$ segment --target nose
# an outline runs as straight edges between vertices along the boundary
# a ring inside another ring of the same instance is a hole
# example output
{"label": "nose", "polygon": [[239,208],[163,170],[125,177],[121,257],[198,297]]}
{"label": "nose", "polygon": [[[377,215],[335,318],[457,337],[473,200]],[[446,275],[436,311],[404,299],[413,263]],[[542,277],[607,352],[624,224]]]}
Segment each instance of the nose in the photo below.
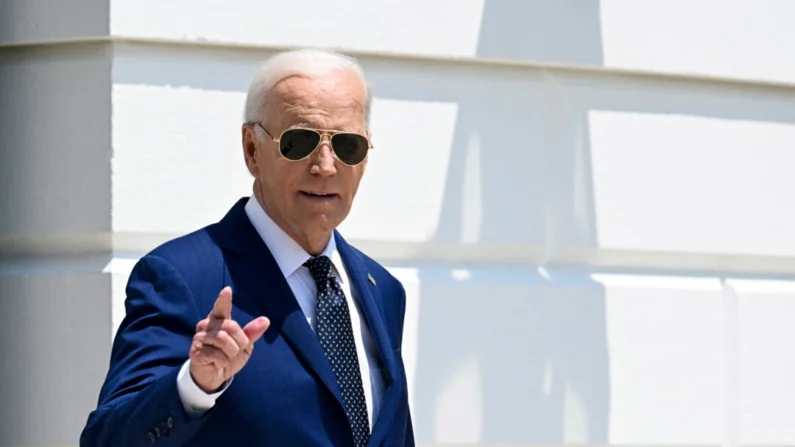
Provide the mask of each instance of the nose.
{"label": "nose", "polygon": [[330,137],[324,134],[318,147],[312,156],[312,162],[311,173],[315,175],[326,176],[331,176],[336,173],[335,160],[333,152],[330,143]]}

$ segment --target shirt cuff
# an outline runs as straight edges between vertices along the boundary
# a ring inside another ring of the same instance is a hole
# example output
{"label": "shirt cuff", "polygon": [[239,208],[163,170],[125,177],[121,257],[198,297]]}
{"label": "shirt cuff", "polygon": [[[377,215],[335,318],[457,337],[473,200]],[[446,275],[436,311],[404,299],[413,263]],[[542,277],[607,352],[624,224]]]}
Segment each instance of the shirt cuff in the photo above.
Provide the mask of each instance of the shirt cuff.
{"label": "shirt cuff", "polygon": [[217,398],[228,388],[232,381],[231,377],[218,392],[210,394],[204,392],[194,381],[190,373],[190,360],[187,360],[181,368],[177,377],[177,385],[178,393],[187,414],[191,417],[199,417],[214,406]]}

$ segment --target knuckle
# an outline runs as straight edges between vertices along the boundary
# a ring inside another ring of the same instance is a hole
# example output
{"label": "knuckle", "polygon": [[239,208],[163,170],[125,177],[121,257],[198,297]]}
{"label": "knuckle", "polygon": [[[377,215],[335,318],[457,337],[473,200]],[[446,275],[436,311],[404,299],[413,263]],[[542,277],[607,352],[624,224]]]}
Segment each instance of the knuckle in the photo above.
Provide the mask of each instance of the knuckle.
{"label": "knuckle", "polygon": [[217,334],[216,338],[217,342],[216,345],[221,353],[228,355],[232,353],[235,346],[235,343],[227,333],[222,331]]}
{"label": "knuckle", "polygon": [[234,334],[234,339],[237,344],[242,347],[248,344],[249,342],[248,338],[242,330],[240,330]]}
{"label": "knuckle", "polygon": [[219,331],[216,335],[219,341],[225,344],[229,344],[232,340],[232,339],[228,332],[224,331]]}
{"label": "knuckle", "polygon": [[230,332],[236,332],[241,330],[241,329],[238,323],[234,320],[225,320],[223,324],[223,329]]}

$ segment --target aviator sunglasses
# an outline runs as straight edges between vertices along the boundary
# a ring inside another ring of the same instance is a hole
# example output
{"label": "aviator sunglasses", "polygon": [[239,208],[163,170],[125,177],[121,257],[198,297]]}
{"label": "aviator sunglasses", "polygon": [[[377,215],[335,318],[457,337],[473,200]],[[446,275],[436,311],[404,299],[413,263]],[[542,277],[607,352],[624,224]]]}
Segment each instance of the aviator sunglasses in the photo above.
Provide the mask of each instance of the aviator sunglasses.
{"label": "aviator sunglasses", "polygon": [[329,135],[331,148],[338,159],[345,164],[352,166],[357,165],[365,159],[367,152],[372,146],[368,138],[360,134],[350,132],[330,131],[322,131],[306,128],[293,128],[286,130],[276,139],[262,124],[255,122],[257,126],[264,130],[271,139],[279,145],[280,154],[289,161],[300,161],[311,155],[320,145],[324,134]]}

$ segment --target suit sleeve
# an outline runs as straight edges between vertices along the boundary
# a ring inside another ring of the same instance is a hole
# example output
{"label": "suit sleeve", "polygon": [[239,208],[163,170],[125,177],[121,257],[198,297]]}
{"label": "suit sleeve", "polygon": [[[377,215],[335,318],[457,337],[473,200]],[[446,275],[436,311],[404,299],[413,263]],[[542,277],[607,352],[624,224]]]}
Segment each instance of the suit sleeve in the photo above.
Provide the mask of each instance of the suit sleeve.
{"label": "suit sleeve", "polygon": [[80,438],[80,445],[84,447],[182,446],[191,438],[211,414],[212,410],[197,418],[191,418],[185,411],[177,389],[177,378],[180,368],[187,359],[196,325],[200,319],[190,290],[182,277],[173,266],[161,258],[148,254],[138,262],[132,272],[126,290],[126,315],[119,328],[112,347],[109,371],[101,390],[97,408],[91,412]]}

